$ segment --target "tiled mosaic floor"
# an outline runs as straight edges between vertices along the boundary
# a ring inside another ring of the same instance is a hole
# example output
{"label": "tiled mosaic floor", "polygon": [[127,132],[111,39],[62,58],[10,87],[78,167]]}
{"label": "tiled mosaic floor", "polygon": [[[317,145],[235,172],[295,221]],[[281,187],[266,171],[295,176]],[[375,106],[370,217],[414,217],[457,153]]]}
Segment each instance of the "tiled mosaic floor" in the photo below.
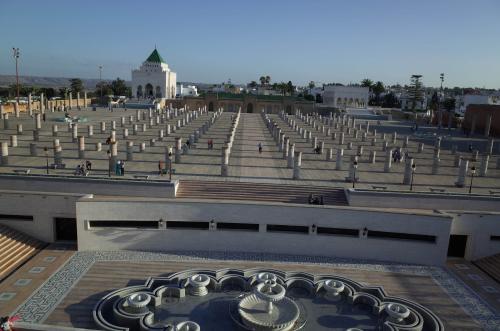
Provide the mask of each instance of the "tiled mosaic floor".
{"label": "tiled mosaic floor", "polygon": [[241,254],[218,252],[204,253],[196,252],[170,253],[124,252],[77,252],[66,264],[55,273],[16,310],[24,322],[43,323],[48,316],[67,294],[71,289],[95,262],[102,261],[193,261],[201,260],[224,261],[269,261],[275,263],[300,263],[312,265],[324,265],[334,268],[389,272],[428,276],[432,277],[463,309],[479,323],[484,330],[500,330],[500,317],[472,291],[453,275],[447,272],[444,268],[410,265],[379,263],[371,261],[352,260],[318,257],[277,255],[267,254]]}

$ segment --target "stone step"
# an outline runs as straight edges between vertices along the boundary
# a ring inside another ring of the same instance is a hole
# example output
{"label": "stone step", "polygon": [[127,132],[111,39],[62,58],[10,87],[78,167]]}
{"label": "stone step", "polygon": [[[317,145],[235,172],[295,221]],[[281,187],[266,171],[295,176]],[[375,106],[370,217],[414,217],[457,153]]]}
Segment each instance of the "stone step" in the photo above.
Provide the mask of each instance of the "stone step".
{"label": "stone step", "polygon": [[492,278],[497,282],[500,283],[500,254],[495,254],[497,255],[490,256],[471,262],[484,272]]}

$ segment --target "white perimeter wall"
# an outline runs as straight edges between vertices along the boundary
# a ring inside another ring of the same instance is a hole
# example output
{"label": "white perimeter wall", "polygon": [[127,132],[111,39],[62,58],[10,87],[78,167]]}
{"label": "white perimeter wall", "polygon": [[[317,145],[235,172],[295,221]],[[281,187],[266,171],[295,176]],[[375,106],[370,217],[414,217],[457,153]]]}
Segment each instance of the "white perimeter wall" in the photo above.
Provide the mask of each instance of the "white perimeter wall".
{"label": "white perimeter wall", "polygon": [[[155,202],[135,201],[99,201],[91,199],[83,199],[77,202],[78,250],[196,250],[262,252],[290,254],[329,256],[437,265],[444,264],[446,257],[451,221],[450,216],[437,213],[430,215],[371,211],[334,207],[302,206],[275,204],[269,205],[246,203],[193,202],[168,200]],[[102,228],[86,229],[87,220],[145,220],[156,221],[160,219],[167,221],[199,221],[232,222],[296,225],[309,226],[313,225],[339,228],[360,229],[366,227],[371,230],[431,235],[437,236],[437,243],[431,243],[393,239],[380,239],[308,234],[273,233],[265,232],[265,226],[260,225],[260,232],[238,231],[175,229],[142,229]]]}

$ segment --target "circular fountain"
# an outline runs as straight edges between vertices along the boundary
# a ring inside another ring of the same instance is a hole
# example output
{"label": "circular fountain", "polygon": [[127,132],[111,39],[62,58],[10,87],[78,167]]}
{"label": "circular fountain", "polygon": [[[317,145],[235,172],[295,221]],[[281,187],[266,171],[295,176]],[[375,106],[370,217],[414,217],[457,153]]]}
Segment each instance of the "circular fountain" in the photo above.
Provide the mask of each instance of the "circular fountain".
{"label": "circular fountain", "polygon": [[290,330],[294,327],[294,323],[298,320],[300,312],[296,303],[285,296],[286,292],[285,288],[281,285],[276,283],[275,277],[264,276],[265,280],[257,285],[253,293],[244,297],[238,304],[238,312],[244,325],[253,330],[259,331],[280,330],[285,331]]}
{"label": "circular fountain", "polygon": [[191,285],[191,289],[190,293],[194,296],[204,296],[208,294],[208,291],[207,286],[210,282],[210,278],[206,275],[201,274],[197,274],[192,276],[189,278],[189,284]]}
{"label": "circular fountain", "polygon": [[130,312],[135,313],[142,313],[148,310],[147,306],[151,301],[151,297],[148,293],[142,292],[137,292],[139,293],[134,293],[128,296],[125,302],[124,308],[125,307],[127,307]]}
{"label": "circular fountain", "polygon": [[385,306],[385,311],[388,315],[391,320],[395,322],[401,322],[410,315],[410,310],[404,305],[397,303],[389,303],[389,304]]}
{"label": "circular fountain", "polygon": [[184,321],[186,322],[181,322],[177,324],[175,330],[178,331],[201,331],[201,329],[200,325],[195,322],[191,321]]}
{"label": "circular fountain", "polygon": [[343,282],[337,280],[331,279],[329,279],[324,282],[323,287],[326,291],[326,293],[325,297],[333,301],[340,301],[342,298],[341,294],[344,290],[345,286]]}

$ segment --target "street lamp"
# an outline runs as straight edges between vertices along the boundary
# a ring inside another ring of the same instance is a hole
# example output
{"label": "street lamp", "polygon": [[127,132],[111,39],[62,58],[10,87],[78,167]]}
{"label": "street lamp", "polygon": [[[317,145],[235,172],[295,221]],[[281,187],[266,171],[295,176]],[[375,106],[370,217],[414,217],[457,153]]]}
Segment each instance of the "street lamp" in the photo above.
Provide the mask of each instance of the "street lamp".
{"label": "street lamp", "polygon": [[172,158],[173,154],[172,151],[172,147],[169,147],[168,153],[169,165],[169,181],[173,180],[172,179]]}
{"label": "street lamp", "polygon": [[352,180],[353,186],[351,187],[355,188],[356,176],[356,171],[358,166],[358,162],[355,160],[353,163],[353,170],[354,168],[353,174],[353,178]]}
{"label": "street lamp", "polygon": [[416,169],[416,165],[414,162],[411,166],[411,176],[410,187],[410,191],[412,191],[414,179],[414,174]]}
{"label": "street lamp", "polygon": [[44,147],[44,151],[46,159],[46,174],[49,174],[49,167],[48,152],[48,148],[46,147]]}
{"label": "street lamp", "polygon": [[13,52],[13,57],[15,58],[16,66],[16,76],[17,94],[17,103],[19,103],[19,84],[18,67],[18,60],[20,56],[20,52],[19,48],[14,48],[14,47],[12,48]]}
{"label": "street lamp", "polygon": [[111,177],[111,151],[109,150],[107,151],[108,161],[108,177]]}
{"label": "street lamp", "polygon": [[471,194],[472,188],[473,180],[476,170],[475,166],[473,165],[472,164],[471,171],[471,179],[469,189],[469,194]]}

